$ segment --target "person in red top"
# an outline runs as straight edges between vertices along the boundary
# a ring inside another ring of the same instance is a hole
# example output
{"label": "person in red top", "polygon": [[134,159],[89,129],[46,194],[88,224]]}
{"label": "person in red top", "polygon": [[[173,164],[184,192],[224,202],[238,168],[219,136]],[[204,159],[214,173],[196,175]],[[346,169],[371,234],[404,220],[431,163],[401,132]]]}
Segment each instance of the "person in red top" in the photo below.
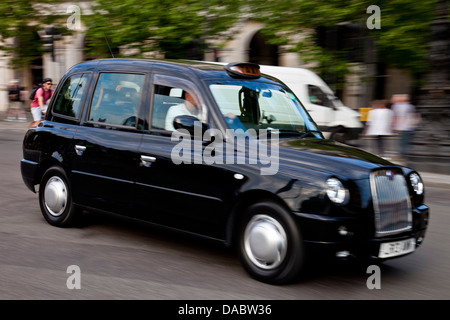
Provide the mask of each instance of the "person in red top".
{"label": "person in red top", "polygon": [[41,120],[42,116],[46,112],[48,100],[50,99],[53,94],[53,90],[51,89],[52,83],[52,78],[45,78],[43,81],[43,87],[38,89],[33,100],[31,104],[31,112],[33,117],[34,123]]}

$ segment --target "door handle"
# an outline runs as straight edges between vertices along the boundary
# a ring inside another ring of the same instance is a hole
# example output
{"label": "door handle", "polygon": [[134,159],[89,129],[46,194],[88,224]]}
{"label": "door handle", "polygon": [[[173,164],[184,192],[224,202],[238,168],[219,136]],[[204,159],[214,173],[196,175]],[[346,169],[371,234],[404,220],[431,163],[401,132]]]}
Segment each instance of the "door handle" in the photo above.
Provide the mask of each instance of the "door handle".
{"label": "door handle", "polygon": [[152,163],[156,161],[156,158],[151,156],[147,156],[141,155],[141,165],[146,167],[150,167]]}
{"label": "door handle", "polygon": [[82,156],[84,151],[86,150],[86,147],[84,146],[79,145],[75,145],[75,149],[76,153],[78,156]]}

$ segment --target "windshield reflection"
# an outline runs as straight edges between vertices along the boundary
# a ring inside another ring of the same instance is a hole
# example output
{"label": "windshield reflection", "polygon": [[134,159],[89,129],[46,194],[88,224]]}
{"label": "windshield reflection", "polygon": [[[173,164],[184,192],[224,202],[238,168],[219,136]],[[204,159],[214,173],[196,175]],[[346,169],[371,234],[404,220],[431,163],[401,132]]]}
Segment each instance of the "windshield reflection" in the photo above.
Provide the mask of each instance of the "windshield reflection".
{"label": "windshield reflection", "polygon": [[323,138],[315,123],[308,114],[293,93],[289,91],[286,87],[254,81],[242,81],[236,80],[232,81],[209,82],[209,88],[216,102],[228,125],[232,129],[240,129],[254,132],[263,129],[269,132],[277,132],[281,136],[291,135],[298,136],[302,138]]}

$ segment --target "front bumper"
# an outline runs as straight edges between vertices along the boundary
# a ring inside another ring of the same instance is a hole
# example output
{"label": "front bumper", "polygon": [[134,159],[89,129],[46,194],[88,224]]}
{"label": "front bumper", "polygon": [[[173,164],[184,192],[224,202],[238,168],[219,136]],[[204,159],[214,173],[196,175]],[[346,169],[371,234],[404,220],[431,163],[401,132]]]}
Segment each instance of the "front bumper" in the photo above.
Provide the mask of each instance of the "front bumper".
{"label": "front bumper", "polygon": [[[307,249],[310,253],[348,259],[349,258],[366,258],[384,260],[387,258],[379,258],[380,247],[382,243],[390,243],[415,238],[416,249],[423,243],[428,225],[429,215],[429,209],[425,204],[413,209],[413,219],[412,230],[395,235],[380,237],[375,237],[374,221],[368,217],[330,217],[310,214],[296,213],[298,225],[302,233],[305,245]],[[399,255],[391,258],[400,257],[404,255]]]}

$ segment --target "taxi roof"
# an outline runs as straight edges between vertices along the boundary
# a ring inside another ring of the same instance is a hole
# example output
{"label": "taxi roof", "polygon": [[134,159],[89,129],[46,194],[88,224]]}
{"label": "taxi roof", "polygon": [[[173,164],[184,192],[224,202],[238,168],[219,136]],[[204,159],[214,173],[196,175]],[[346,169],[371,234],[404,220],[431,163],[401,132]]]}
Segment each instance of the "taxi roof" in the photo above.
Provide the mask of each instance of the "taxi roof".
{"label": "taxi roof", "polygon": [[[236,75],[232,76],[225,69],[226,65],[220,65],[203,61],[187,60],[169,60],[147,59],[117,58],[108,58],[82,62],[72,67],[67,73],[71,73],[87,71],[119,71],[140,72],[155,69],[164,70],[168,73],[185,73],[189,72],[195,74],[202,79],[237,79]],[[254,79],[261,81],[271,81],[280,82],[266,75],[261,75],[261,77]],[[249,78],[242,77],[242,79],[247,79]]]}

